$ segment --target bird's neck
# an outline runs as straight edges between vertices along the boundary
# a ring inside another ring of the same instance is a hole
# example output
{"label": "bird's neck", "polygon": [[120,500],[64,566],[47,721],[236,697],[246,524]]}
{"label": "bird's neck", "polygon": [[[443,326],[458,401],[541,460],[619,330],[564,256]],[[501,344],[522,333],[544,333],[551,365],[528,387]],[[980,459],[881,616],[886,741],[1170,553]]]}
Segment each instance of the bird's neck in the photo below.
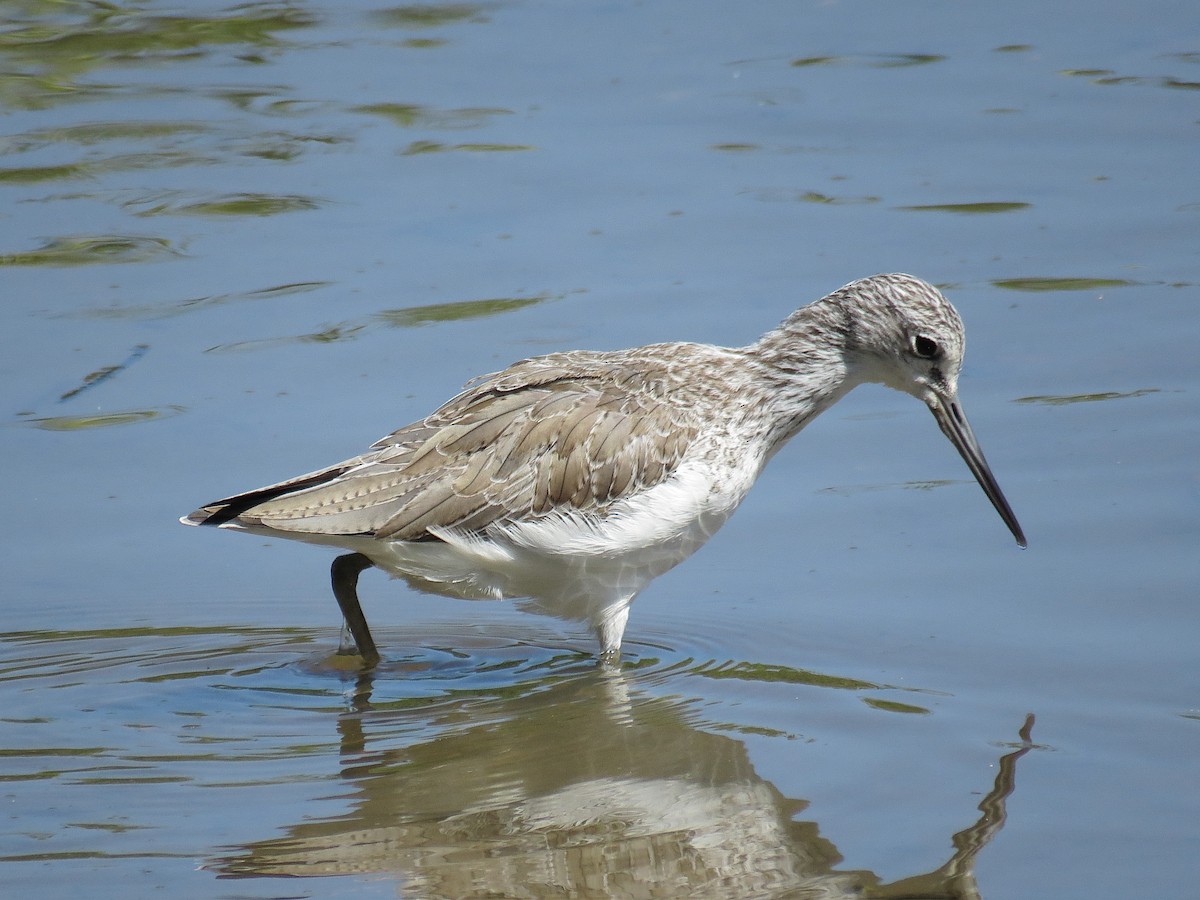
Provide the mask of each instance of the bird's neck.
{"label": "bird's neck", "polygon": [[754,363],[763,398],[773,412],[774,425],[770,440],[772,453],[816,416],[833,404],[861,381],[849,345],[853,337],[847,330],[846,318],[836,304],[819,301],[795,312],[774,329],[744,350]]}

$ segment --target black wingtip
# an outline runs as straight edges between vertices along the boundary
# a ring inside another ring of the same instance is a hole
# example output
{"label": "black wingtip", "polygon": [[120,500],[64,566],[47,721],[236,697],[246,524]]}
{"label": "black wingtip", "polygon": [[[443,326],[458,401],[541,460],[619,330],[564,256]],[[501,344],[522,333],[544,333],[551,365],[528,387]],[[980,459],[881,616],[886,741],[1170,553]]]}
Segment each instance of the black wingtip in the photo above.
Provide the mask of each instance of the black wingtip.
{"label": "black wingtip", "polygon": [[188,521],[198,525],[219,526],[235,519],[257,503],[238,505],[229,502],[223,506],[213,509],[217,504],[197,510],[187,517]]}
{"label": "black wingtip", "polygon": [[346,471],[348,467],[344,466],[328,469],[284,483],[254,490],[212,502],[194,511],[180,520],[185,524],[194,525],[221,526],[237,519],[250,510],[273,499],[326,483],[336,478]]}
{"label": "black wingtip", "polygon": [[218,526],[236,517],[237,513],[229,513],[228,507],[220,507],[220,503],[216,503],[200,508],[179,519],[182,524],[193,526]]}

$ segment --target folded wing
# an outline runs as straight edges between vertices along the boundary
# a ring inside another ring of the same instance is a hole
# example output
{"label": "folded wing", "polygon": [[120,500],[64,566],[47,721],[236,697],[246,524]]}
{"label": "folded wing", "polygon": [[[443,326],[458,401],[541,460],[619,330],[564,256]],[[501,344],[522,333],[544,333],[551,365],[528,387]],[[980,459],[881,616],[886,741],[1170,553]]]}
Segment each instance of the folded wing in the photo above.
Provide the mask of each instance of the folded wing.
{"label": "folded wing", "polygon": [[674,407],[643,370],[641,390],[629,391],[628,369],[608,361],[608,355],[573,353],[523,361],[502,372],[483,378],[425,419],[399,429],[373,445],[368,453],[324,469],[208,504],[186,518],[194,524],[228,524],[283,533],[368,536],[405,541],[431,540],[438,528],[477,533],[505,520],[537,518],[563,509],[603,515],[614,502],[661,482],[675,470],[696,434],[689,410]]}

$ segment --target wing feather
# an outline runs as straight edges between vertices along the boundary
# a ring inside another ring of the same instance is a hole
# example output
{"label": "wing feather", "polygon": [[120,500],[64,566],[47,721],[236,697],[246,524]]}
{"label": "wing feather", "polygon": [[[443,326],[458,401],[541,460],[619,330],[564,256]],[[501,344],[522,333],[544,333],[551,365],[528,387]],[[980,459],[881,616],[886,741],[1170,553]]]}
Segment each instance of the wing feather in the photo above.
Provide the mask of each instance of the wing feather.
{"label": "wing feather", "polygon": [[632,383],[622,355],[580,352],[521,361],[503,372],[481,379],[422,420],[400,428],[373,444],[370,453],[301,477],[215,502],[193,513],[189,521],[222,524],[227,522],[288,532],[339,535],[358,534],[400,540],[428,540],[445,527],[477,533],[498,522],[544,515],[562,507],[603,515],[610,503],[661,482],[675,470],[699,434],[692,409],[667,392],[665,371],[642,371],[642,380]]}

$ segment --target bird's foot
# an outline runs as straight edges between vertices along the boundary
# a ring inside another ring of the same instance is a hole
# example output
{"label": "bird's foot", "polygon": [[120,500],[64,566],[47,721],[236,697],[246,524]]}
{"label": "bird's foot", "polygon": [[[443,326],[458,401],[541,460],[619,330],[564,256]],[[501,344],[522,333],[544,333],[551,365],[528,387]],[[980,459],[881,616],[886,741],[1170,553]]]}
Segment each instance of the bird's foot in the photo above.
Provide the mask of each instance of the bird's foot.
{"label": "bird's foot", "polygon": [[618,647],[605,649],[597,656],[597,666],[603,669],[616,669],[620,668],[621,658],[621,651],[619,645]]}

